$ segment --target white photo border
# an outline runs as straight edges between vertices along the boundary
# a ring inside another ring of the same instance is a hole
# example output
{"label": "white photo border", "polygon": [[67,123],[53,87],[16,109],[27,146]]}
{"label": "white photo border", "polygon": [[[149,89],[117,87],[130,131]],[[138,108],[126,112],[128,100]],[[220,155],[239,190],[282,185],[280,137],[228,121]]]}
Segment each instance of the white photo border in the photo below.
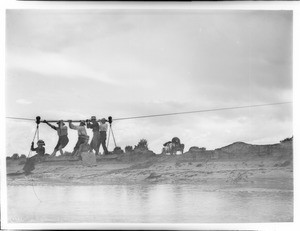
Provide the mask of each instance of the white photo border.
{"label": "white photo border", "polygon": [[[0,61],[1,63],[0,68],[1,72],[0,85],[1,99],[0,110],[1,118],[0,123],[1,131],[0,135],[1,145],[0,143],[1,159],[1,225],[3,229],[120,229],[124,229],[128,230],[133,229],[141,229],[150,230],[148,229],[170,230],[174,229],[179,230],[267,230],[300,230],[299,220],[299,188],[300,170],[299,154],[299,131],[300,125],[299,121],[300,117],[299,109],[300,101],[299,81],[300,45],[300,1],[269,2],[247,1],[238,2],[234,1],[220,2],[156,2],[150,3],[142,2],[138,3],[128,2],[125,3],[117,2],[46,2],[42,1],[38,2],[33,2],[9,0],[1,0],[0,7],[0,28],[1,32],[0,47]],[[212,223],[190,224],[151,224],[139,223],[135,224],[127,223],[61,223],[40,223],[22,224],[24,223],[12,224],[7,222],[7,202],[6,197],[7,193],[6,178],[5,131],[5,48],[5,15],[7,9],[52,9],[56,10],[63,9],[73,10],[86,9],[99,10],[103,9],[116,10],[134,10],[157,9],[180,10],[272,10],[293,10],[293,101],[294,155],[294,222],[286,223]]]}

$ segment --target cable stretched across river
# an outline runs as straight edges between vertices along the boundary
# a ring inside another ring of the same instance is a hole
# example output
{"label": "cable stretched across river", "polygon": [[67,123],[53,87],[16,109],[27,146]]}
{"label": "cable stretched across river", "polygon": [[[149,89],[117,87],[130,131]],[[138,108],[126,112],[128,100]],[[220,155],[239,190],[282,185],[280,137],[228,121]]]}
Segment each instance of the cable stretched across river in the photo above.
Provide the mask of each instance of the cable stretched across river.
{"label": "cable stretched across river", "polygon": [[[251,105],[238,106],[232,107],[216,108],[212,109],[196,110],[192,111],[176,112],[171,113],[155,114],[138,116],[124,117],[119,118],[115,118],[112,120],[117,121],[134,119],[150,118],[153,117],[158,117],[169,116],[187,114],[200,113],[217,111],[221,111],[238,109],[249,108],[263,107],[268,106],[273,106],[277,105],[290,104],[294,102],[278,102],[276,103],[261,104]],[[8,119],[22,120],[31,121],[35,121],[35,119],[28,118],[14,117],[5,117]],[[46,120],[49,122],[56,122],[59,120]],[[81,120],[71,120],[74,122],[78,122]],[[63,120],[64,122],[68,122],[70,120]]]}
{"label": "cable stretched across river", "polygon": [[181,112],[167,113],[163,114],[159,114],[145,115],[143,116],[127,117],[113,119],[116,121],[117,120],[124,120],[135,119],[144,118],[155,117],[168,116],[186,114],[199,113],[216,111],[220,111],[229,110],[246,108],[257,107],[269,106],[276,105],[285,104],[289,104],[293,102],[281,102],[279,103],[274,103],[255,105],[251,105],[232,107],[220,108],[201,110],[189,111]]}

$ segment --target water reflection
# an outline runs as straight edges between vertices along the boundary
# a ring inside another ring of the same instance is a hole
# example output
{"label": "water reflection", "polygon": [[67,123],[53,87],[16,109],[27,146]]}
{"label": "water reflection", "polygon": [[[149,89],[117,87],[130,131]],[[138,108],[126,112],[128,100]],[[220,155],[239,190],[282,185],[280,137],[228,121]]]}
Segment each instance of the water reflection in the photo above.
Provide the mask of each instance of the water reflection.
{"label": "water reflection", "polygon": [[159,223],[204,223],[212,222],[216,223],[221,222],[275,222],[292,221],[293,215],[293,195],[291,191],[277,192],[263,192],[259,191],[247,192],[213,192],[203,191],[200,186],[196,185],[106,185],[104,186],[69,186],[65,187],[59,186],[52,187],[48,186],[35,186],[34,189],[42,202],[39,202],[35,195],[31,186],[12,186],[8,187],[8,217],[10,222],[115,222],[148,223],[152,222]]}

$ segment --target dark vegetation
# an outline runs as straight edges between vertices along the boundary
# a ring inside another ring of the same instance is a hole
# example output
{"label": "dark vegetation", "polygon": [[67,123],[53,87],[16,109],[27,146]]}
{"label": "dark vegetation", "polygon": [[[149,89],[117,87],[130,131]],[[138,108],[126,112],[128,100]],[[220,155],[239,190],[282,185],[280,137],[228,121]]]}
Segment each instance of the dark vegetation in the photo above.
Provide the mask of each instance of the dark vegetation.
{"label": "dark vegetation", "polygon": [[280,141],[280,143],[291,142],[293,141],[293,136],[290,138],[286,138]]}
{"label": "dark vegetation", "polygon": [[132,146],[126,146],[125,149],[125,153],[129,153],[133,152],[133,150]]}
{"label": "dark vegetation", "polygon": [[134,147],[134,152],[135,150],[142,151],[148,150],[148,143],[146,139],[141,139],[138,144]]}

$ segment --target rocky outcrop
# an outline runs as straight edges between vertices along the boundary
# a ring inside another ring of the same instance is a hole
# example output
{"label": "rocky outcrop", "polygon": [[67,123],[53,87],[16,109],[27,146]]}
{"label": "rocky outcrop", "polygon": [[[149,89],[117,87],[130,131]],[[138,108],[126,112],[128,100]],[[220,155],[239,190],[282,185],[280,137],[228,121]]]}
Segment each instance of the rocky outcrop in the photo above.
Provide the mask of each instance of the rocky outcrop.
{"label": "rocky outcrop", "polygon": [[237,142],[230,145],[217,149],[214,150],[214,154],[219,158],[230,158],[251,157],[292,157],[293,153],[293,142],[287,142],[275,144],[265,145],[253,145],[242,142]]}
{"label": "rocky outcrop", "polygon": [[201,152],[206,151],[206,148],[202,147],[203,148],[200,148],[196,146],[192,146],[189,150],[189,152],[193,153],[197,153]]}

